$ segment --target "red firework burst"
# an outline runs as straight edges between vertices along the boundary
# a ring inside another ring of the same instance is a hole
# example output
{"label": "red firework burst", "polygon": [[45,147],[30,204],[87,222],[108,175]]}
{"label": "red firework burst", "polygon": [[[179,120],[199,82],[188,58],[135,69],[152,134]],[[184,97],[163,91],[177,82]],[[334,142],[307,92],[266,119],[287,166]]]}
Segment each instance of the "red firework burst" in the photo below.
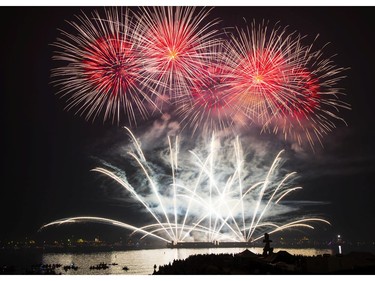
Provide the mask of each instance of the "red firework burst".
{"label": "red firework burst", "polygon": [[99,38],[86,49],[88,54],[87,58],[83,58],[82,62],[85,76],[99,89],[108,94],[108,99],[114,99],[118,96],[126,92],[137,84],[136,77],[139,77],[140,69],[139,65],[135,64],[137,53],[132,50],[131,44],[128,42],[120,40],[117,38]]}
{"label": "red firework burst", "polygon": [[119,123],[124,114],[131,125],[136,123],[139,117],[144,119],[148,117],[147,105],[155,106],[151,98],[150,93],[142,82],[141,58],[134,43],[135,29],[127,10],[124,15],[120,9],[105,10],[105,17],[101,17],[97,11],[93,13],[91,18],[85,15],[77,17],[79,21],[70,23],[77,32],[76,36],[62,31],[62,38],[58,38],[53,45],[59,49],[53,58],[67,64],[52,70],[52,77],[56,78],[53,82],[61,87],[60,93],[68,97],[67,110],[75,108],[78,114],[86,114],[86,119],[95,119],[102,113],[104,121],[110,119],[114,122]]}
{"label": "red firework burst", "polygon": [[232,69],[230,83],[234,104],[244,112],[252,122],[259,124],[264,132],[271,130],[276,133],[282,131],[286,139],[298,140],[300,145],[306,137],[312,148],[315,140],[321,142],[322,135],[327,133],[334,125],[333,119],[343,120],[332,112],[340,108],[349,108],[349,105],[339,100],[340,91],[334,86],[343,77],[338,75],[345,69],[335,67],[332,61],[328,59],[322,60],[322,50],[312,52],[312,45],[303,46],[301,36],[293,33],[288,35],[285,29],[275,28],[270,31],[264,23],[258,26],[253,23],[251,29],[237,30],[237,34],[231,34],[231,40],[228,45],[231,58],[230,60]]}
{"label": "red firework burst", "polygon": [[288,104],[296,100],[298,93],[290,82],[293,74],[293,65],[290,64],[293,54],[292,49],[295,44],[290,45],[290,37],[288,37],[283,42],[277,34],[278,30],[273,30],[268,41],[267,27],[261,27],[259,31],[253,24],[253,28],[250,32],[250,29],[238,31],[239,39],[232,35],[232,40],[229,44],[229,48],[232,59],[232,73],[231,86],[233,90],[233,99],[237,100],[238,105],[252,121],[262,124],[266,123],[271,118],[276,114],[289,110]]}
{"label": "red firework burst", "polygon": [[[346,122],[334,113],[331,108],[343,108],[350,109],[349,105],[337,99],[335,94],[331,91],[326,92],[324,88],[325,84],[318,81],[320,80],[305,69],[296,69],[296,87],[300,87],[300,94],[297,101],[288,105],[288,110],[283,112],[283,114],[277,115],[271,119],[268,126],[273,128],[273,132],[278,133],[279,130],[285,138],[296,142],[301,146],[306,139],[313,150],[314,148],[314,142],[317,140],[323,146],[321,139],[336,126],[334,120],[340,120]],[[332,99],[331,95],[334,95]]]}
{"label": "red firework burst", "polygon": [[211,53],[212,57],[207,62],[205,66],[201,66],[200,72],[203,76],[192,80],[192,84],[189,89],[190,94],[185,96],[175,103],[177,107],[176,111],[181,120],[180,123],[184,129],[190,128],[193,136],[197,130],[210,138],[213,131],[221,131],[229,129],[234,131],[239,112],[233,107],[230,94],[229,81],[228,74],[231,70],[228,65],[227,60],[226,53],[223,48],[223,45],[216,45],[207,50],[207,53]]}
{"label": "red firework burst", "polygon": [[177,113],[184,128],[189,127],[195,132],[199,129],[204,132],[227,129],[243,125],[244,116],[248,123],[260,125],[264,131],[282,132],[286,139],[297,140],[300,145],[306,137],[311,146],[334,128],[336,120],[345,121],[336,114],[340,108],[350,109],[349,105],[339,99],[341,92],[336,85],[344,77],[340,74],[346,69],[336,67],[330,58],[324,60],[322,50],[312,51],[314,46],[301,44],[304,38],[295,33],[288,34],[285,28],[276,27],[270,30],[265,23],[252,25],[243,30],[237,29],[223,46],[218,31],[214,29],[217,20],[204,23],[210,11],[202,9],[196,13],[194,7],[153,7],[143,8],[131,18],[127,10],[125,14],[116,9],[106,10],[103,18],[96,11],[90,18],[85,15],[77,17],[79,21],[70,23],[76,32],[75,36],[63,31],[61,36],[53,45],[59,49],[53,58],[66,64],[52,70],[53,83],[61,87],[59,93],[68,99],[67,109],[76,109],[77,113],[86,114],[86,119],[94,119],[103,114],[104,121],[110,119],[118,123],[124,114],[130,124],[136,125],[138,118],[146,119],[150,112],[157,110],[166,104],[177,107]]}
{"label": "red firework burst", "polygon": [[287,116],[290,118],[301,119],[305,119],[309,113],[313,113],[319,105],[319,82],[317,78],[313,77],[313,75],[304,69],[295,69],[295,85],[299,90],[298,99],[289,101],[289,102],[283,109],[283,105],[280,105],[283,111],[283,115]]}
{"label": "red firework burst", "polygon": [[195,14],[195,7],[154,7],[152,8],[143,8],[141,13],[137,16],[141,25],[141,35],[138,42],[144,61],[143,65],[145,70],[144,75],[147,83],[152,83],[155,90],[160,94],[165,94],[173,99],[186,94],[192,84],[192,81],[202,76],[201,70],[209,58],[210,54],[203,51],[217,43],[215,36],[216,32],[213,28],[217,21],[212,21],[202,25],[202,23],[208,15],[209,11],[202,10]]}

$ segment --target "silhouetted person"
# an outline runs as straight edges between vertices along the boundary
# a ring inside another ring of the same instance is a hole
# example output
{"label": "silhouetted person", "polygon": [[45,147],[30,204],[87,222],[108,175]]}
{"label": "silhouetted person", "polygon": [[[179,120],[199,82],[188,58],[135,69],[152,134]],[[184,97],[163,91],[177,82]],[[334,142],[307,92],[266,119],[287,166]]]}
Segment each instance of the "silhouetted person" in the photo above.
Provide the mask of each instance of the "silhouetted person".
{"label": "silhouetted person", "polygon": [[264,234],[264,238],[263,243],[264,241],[265,245],[263,249],[263,256],[267,256],[273,253],[273,248],[270,247],[270,242],[271,242],[273,241],[269,239],[269,234],[267,233]]}

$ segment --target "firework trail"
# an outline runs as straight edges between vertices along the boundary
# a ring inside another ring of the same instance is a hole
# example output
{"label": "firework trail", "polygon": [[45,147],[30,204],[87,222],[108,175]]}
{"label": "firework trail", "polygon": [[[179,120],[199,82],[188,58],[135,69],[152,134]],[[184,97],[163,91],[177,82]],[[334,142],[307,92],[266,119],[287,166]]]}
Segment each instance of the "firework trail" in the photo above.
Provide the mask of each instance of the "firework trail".
{"label": "firework trail", "polygon": [[306,138],[312,148],[316,141],[321,142],[322,137],[334,128],[336,120],[345,121],[336,114],[341,109],[350,109],[349,105],[339,99],[342,94],[336,84],[345,77],[341,73],[346,69],[335,66],[330,58],[324,59],[322,50],[313,51],[313,45],[303,45],[304,36],[294,33],[288,33],[286,28],[282,29],[276,26],[271,30],[264,21],[259,25],[254,22],[245,29],[238,29],[234,32],[229,33],[228,50],[230,54],[232,72],[228,81],[232,91],[233,104],[237,105],[249,118],[252,122],[261,126],[264,131],[282,132],[286,139],[297,141],[300,145]]}
{"label": "firework trail", "polygon": [[104,121],[109,120],[119,123],[125,115],[130,125],[136,125],[138,118],[145,119],[149,116],[149,108],[157,109],[151,97],[158,94],[151,91],[144,82],[141,68],[143,61],[134,43],[137,36],[138,26],[130,16],[128,10],[112,8],[104,10],[104,18],[96,10],[90,17],[84,14],[76,17],[78,22],[69,22],[77,34],[72,34],[61,30],[61,36],[52,45],[58,49],[52,58],[65,64],[52,70],[53,84],[60,86],[59,94],[68,99],[66,109],[70,110],[75,109],[78,114],[85,115],[87,119],[95,119],[102,115]]}
{"label": "firework trail", "polygon": [[[238,137],[224,145],[215,136],[203,147],[187,152],[180,151],[181,146],[179,139],[168,138],[169,148],[165,152],[159,154],[165,162],[156,164],[148,161],[140,143],[131,132],[127,129],[133,144],[133,148],[129,150],[129,155],[139,169],[138,177],[142,179],[135,184],[129,182],[124,172],[111,165],[107,165],[110,169],[99,167],[92,170],[112,179],[123,187],[133,198],[137,202],[144,207],[154,222],[143,226],[135,226],[105,218],[97,217],[75,217],[62,219],[46,224],[41,228],[69,223],[84,222],[96,222],[120,226],[133,231],[132,235],[141,234],[141,239],[149,236],[165,241],[181,242],[186,241],[195,241],[216,242],[231,241],[244,242],[255,241],[263,237],[264,232],[271,233],[297,227],[313,228],[314,223],[330,223],[324,219],[312,217],[306,217],[292,218],[291,213],[295,214],[297,209],[287,204],[282,204],[282,200],[292,192],[302,187],[292,185],[296,172],[284,174],[279,171],[283,161],[281,156],[283,152],[279,152],[269,169],[261,170],[255,164],[254,168],[245,161],[246,157]],[[164,169],[164,165],[169,166],[170,172],[169,176],[159,174]]]}
{"label": "firework trail", "polygon": [[134,14],[142,27],[137,43],[141,51],[143,58],[143,66],[145,70],[145,81],[153,86],[154,90],[161,95],[173,100],[180,97],[180,95],[188,95],[192,79],[197,79],[203,76],[202,67],[205,66],[211,54],[206,52],[210,47],[218,43],[214,36],[219,32],[213,28],[219,22],[216,20],[204,23],[209,14],[210,10],[203,9],[196,13],[195,7],[141,7],[140,12]]}

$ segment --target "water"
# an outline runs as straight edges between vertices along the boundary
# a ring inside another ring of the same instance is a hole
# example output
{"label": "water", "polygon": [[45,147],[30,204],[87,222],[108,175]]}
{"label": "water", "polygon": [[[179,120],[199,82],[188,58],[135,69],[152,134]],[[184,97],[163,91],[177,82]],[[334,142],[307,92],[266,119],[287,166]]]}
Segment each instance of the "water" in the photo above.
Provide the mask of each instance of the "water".
{"label": "water", "polygon": [[[243,248],[208,248],[206,249],[152,249],[144,250],[122,251],[91,253],[44,253],[41,262],[44,264],[54,264],[58,263],[64,265],[55,272],[65,275],[149,275],[153,273],[155,264],[157,267],[173,262],[173,260],[184,259],[191,255],[202,254],[216,254],[225,253],[236,254],[246,250]],[[288,251],[290,254],[309,256],[319,255],[327,253],[332,254],[332,249],[308,249],[274,248],[275,252],[282,250]],[[100,263],[110,264],[108,269],[90,270],[90,266],[94,266]],[[73,264],[79,267],[76,271],[71,269],[64,271],[63,266]],[[263,249],[259,248],[249,248],[249,250],[255,253],[262,253]],[[124,265],[128,267],[128,271],[123,270]],[[114,263],[118,265],[110,265]]]}

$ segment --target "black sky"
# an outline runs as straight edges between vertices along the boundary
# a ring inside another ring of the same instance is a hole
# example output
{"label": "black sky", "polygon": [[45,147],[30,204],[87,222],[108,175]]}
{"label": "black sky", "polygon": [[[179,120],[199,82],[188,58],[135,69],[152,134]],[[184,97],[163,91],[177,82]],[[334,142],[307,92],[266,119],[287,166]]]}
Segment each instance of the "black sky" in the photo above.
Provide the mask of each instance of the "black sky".
{"label": "black sky", "polygon": [[[1,239],[33,236],[42,224],[61,218],[78,215],[97,215],[122,220],[124,208],[105,198],[101,189],[96,187],[102,184],[89,170],[98,164],[90,157],[96,155],[104,143],[117,142],[123,135],[117,125],[87,122],[82,118],[64,110],[64,102],[55,95],[56,90],[50,83],[50,71],[53,66],[51,58],[54,49],[51,45],[59,35],[58,28],[67,29],[66,20],[70,21],[82,10],[90,14],[94,7],[0,7],[1,25],[1,63],[0,84],[3,127],[1,137],[3,151],[1,177]],[[352,106],[352,110],[341,112],[349,127],[339,124],[337,129],[323,140],[325,147],[317,152],[306,157],[297,156],[289,161],[298,169],[304,189],[297,199],[330,202],[315,210],[325,215],[333,224],[326,235],[339,233],[353,240],[372,240],[375,236],[375,226],[373,217],[375,213],[375,195],[374,104],[375,100],[374,81],[374,7],[215,7],[211,14],[212,18],[221,17],[223,26],[244,26],[243,16],[249,21],[266,19],[273,23],[277,22],[312,38],[319,34],[319,43],[332,42],[325,49],[328,54],[338,54],[334,59],[337,65],[351,68],[346,73],[348,77],[339,83],[347,95],[346,99]],[[127,218],[131,221],[136,218]]]}

